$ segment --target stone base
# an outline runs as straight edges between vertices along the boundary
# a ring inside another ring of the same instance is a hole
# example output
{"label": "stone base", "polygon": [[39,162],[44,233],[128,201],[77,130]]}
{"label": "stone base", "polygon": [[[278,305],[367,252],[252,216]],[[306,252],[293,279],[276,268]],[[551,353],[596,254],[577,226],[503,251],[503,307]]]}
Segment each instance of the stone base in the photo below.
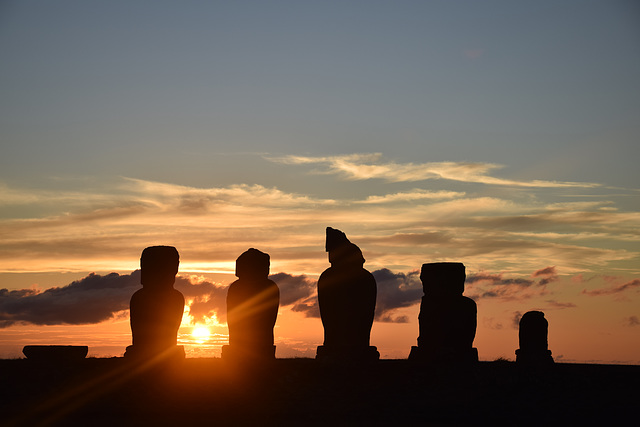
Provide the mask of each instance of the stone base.
{"label": "stone base", "polygon": [[58,363],[63,362],[72,362],[84,359],[88,352],[88,346],[56,345],[28,345],[23,348],[22,352],[29,360],[33,360],[41,362],[54,362]]}
{"label": "stone base", "polygon": [[339,347],[317,346],[316,360],[327,362],[347,363],[358,362],[376,362],[381,358],[376,346],[358,347]]}
{"label": "stone base", "polygon": [[177,345],[164,350],[142,348],[131,345],[126,348],[124,355],[124,359],[139,361],[166,362],[178,361],[185,359],[185,354],[184,347],[180,345]]}
{"label": "stone base", "polygon": [[547,365],[554,364],[554,360],[552,354],[550,350],[538,350],[536,351],[519,349],[515,351],[516,357],[516,363],[523,365]]}
{"label": "stone base", "polygon": [[231,345],[226,345],[222,347],[222,353],[221,355],[224,360],[244,362],[257,362],[275,360],[276,345],[271,346],[250,348]]}
{"label": "stone base", "polygon": [[410,361],[423,363],[444,364],[473,364],[478,362],[478,353],[477,348],[471,348],[465,351],[459,351],[455,352],[447,349],[441,350],[426,349],[416,346],[412,346],[410,354],[408,358]]}

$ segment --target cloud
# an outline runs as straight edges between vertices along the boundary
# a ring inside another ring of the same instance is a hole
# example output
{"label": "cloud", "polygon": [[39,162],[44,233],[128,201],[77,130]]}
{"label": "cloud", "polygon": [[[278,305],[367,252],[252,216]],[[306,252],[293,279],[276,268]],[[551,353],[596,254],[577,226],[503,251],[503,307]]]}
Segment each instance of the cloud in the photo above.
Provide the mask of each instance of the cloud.
{"label": "cloud", "polygon": [[627,326],[632,327],[639,326],[640,324],[640,319],[636,316],[631,316],[627,318],[625,318],[625,322]]}
{"label": "cloud", "polygon": [[505,278],[503,273],[493,273],[481,272],[468,275],[465,282],[469,289],[469,297],[473,299],[488,298],[497,298],[508,301],[528,299],[548,294],[545,286],[552,281],[557,280],[557,276],[549,275],[554,273],[549,272],[555,272],[555,267],[546,267],[548,268],[538,270],[531,275],[534,277],[543,277],[538,280],[528,279],[520,277],[511,277]]}
{"label": "cloud", "polygon": [[245,184],[239,184],[218,188],[199,188],[137,179],[129,178],[122,178],[126,181],[122,186],[123,190],[135,193],[142,197],[150,198],[152,204],[154,199],[168,202],[181,211],[197,211],[207,210],[218,204],[235,204],[240,202],[245,206],[274,206],[281,207],[327,205],[331,205],[335,203],[332,199],[313,199],[307,196],[282,191],[276,188],[271,188],[256,184],[251,185]]}
{"label": "cloud", "polygon": [[[92,273],[81,279],[63,287],[56,287],[41,291],[30,289],[12,290],[0,289],[0,327],[7,327],[17,324],[55,325],[62,324],[80,325],[100,323],[120,316],[129,309],[129,301],[134,292],[141,288],[140,281],[140,270],[127,274],[112,273],[105,275]],[[203,321],[205,317],[220,315],[224,320],[226,291],[227,286],[213,283],[196,276],[176,276],[175,286],[191,304],[189,312],[194,322]]]}
{"label": "cloud", "polygon": [[93,274],[63,287],[54,287],[41,292],[34,290],[24,290],[9,291],[5,289],[0,290],[0,327],[6,327],[19,323],[30,323],[40,325],[71,324],[86,324],[97,323],[110,319],[117,313],[128,309],[128,303],[131,296],[140,285],[140,273],[136,271],[129,275],[109,274],[104,276]]}
{"label": "cloud", "polygon": [[543,286],[558,280],[559,277],[556,271],[556,266],[551,266],[535,271],[532,275],[532,277],[537,278],[541,278],[537,285]]}
{"label": "cloud", "polygon": [[446,199],[459,198],[464,196],[465,192],[441,191],[430,191],[418,189],[414,189],[409,192],[402,192],[380,196],[369,196],[364,200],[358,201],[355,203],[368,204],[377,204],[403,202],[411,202],[419,200],[429,200]]}
{"label": "cloud", "polygon": [[[366,189],[379,191],[382,186],[366,184],[354,199],[352,190],[341,192],[341,185],[331,189],[331,195],[343,194],[343,198],[323,198],[256,184],[241,184],[222,187],[201,188],[120,177],[118,182],[97,183],[85,189],[86,197],[83,205],[82,193],[73,194],[74,204],[68,205],[64,195],[61,203],[46,203],[46,209],[36,205],[41,191],[24,191],[24,200],[34,201],[33,212],[47,211],[47,215],[26,219],[0,219],[0,265],[5,272],[64,271],[132,271],[137,265],[140,249],[153,244],[176,245],[183,256],[182,272],[233,272],[233,259],[249,247],[258,247],[270,254],[279,271],[312,275],[324,268],[322,252],[324,228],[333,224],[371,247],[361,246],[373,270],[385,267],[398,271],[408,271],[422,264],[426,245],[442,259],[464,259],[466,263],[490,270],[500,270],[516,264],[521,274],[542,264],[556,265],[565,272],[595,271],[614,261],[631,261],[639,254],[617,241],[633,241],[640,213],[602,210],[610,201],[542,204],[533,196],[524,199],[471,195],[446,189],[438,191],[418,189],[369,194]],[[14,200],[22,191],[4,187]],[[378,155],[370,155],[372,162],[386,164]],[[6,208],[8,215],[17,210]]]}
{"label": "cloud", "polygon": [[264,157],[268,160],[289,165],[303,165],[316,164],[326,167],[321,173],[340,175],[343,179],[354,180],[381,179],[391,182],[408,182],[440,179],[471,183],[536,188],[559,188],[572,187],[589,188],[598,187],[600,184],[588,183],[548,181],[539,180],[525,181],[520,181],[497,178],[489,175],[489,172],[503,167],[497,164],[473,162],[441,162],[419,163],[400,163],[384,160],[381,153],[370,153],[368,154],[351,154],[347,155],[318,157],[289,155],[280,157]]}
{"label": "cloud", "polygon": [[[387,269],[380,269],[372,272],[377,284],[377,294],[375,316],[375,321],[399,323],[406,323],[410,320],[405,316],[395,316],[395,310],[419,303],[423,293],[421,283],[419,279],[419,273],[415,271],[407,274],[401,273],[394,273]],[[301,287],[296,285],[294,289],[303,289],[291,294],[298,296],[295,301],[286,301],[292,305],[292,311],[304,313],[306,317],[320,317],[320,312],[317,300],[317,282],[305,279]],[[276,276],[284,275],[283,272]],[[275,282],[280,286],[280,281]]]}
{"label": "cloud", "polygon": [[423,295],[423,288],[420,280],[418,271],[413,271],[407,274],[403,273],[394,273],[388,269],[384,268],[372,272],[377,284],[377,295],[375,320],[383,322],[406,323],[410,320],[405,316],[395,316],[394,313],[397,309],[411,306],[420,302]]}
{"label": "cloud", "polygon": [[597,296],[618,294],[628,290],[640,287],[640,279],[635,279],[620,285],[606,288],[595,289],[591,290],[583,289],[582,294],[593,296]]}
{"label": "cloud", "polygon": [[305,275],[292,275],[281,272],[270,276],[270,279],[277,283],[280,293],[280,306],[286,306],[294,304],[302,300],[306,300],[316,292],[317,285],[317,281]]}
{"label": "cloud", "polygon": [[520,311],[515,311],[512,316],[511,323],[511,325],[513,329],[519,329],[519,323],[523,315]]}
{"label": "cloud", "polygon": [[546,302],[552,307],[550,308],[558,309],[573,308],[577,307],[577,305],[573,303],[567,302],[560,302],[553,300],[546,300]]}
{"label": "cloud", "polygon": [[183,294],[189,306],[189,312],[192,324],[205,323],[207,318],[211,318],[216,317],[218,321],[222,323],[226,322],[226,297],[228,286],[212,282],[197,276],[177,276],[174,287]]}

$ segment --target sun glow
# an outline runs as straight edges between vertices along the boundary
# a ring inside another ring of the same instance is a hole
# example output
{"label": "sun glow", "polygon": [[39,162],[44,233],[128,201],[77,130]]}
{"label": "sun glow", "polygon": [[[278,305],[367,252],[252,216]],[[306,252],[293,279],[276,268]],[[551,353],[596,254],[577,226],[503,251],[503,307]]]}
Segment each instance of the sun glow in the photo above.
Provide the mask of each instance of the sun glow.
{"label": "sun glow", "polygon": [[203,343],[209,339],[211,335],[211,332],[207,326],[205,326],[199,325],[194,327],[191,333],[192,337],[194,338],[197,343]]}

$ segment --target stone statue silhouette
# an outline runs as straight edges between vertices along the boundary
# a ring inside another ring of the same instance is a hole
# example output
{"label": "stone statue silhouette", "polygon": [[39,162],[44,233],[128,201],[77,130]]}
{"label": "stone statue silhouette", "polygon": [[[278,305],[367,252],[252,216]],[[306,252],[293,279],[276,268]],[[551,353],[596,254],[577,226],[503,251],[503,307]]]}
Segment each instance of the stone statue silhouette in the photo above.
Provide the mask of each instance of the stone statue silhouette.
{"label": "stone statue silhouette", "polygon": [[322,273],[318,281],[318,300],[321,317],[324,328],[324,345],[318,347],[316,358],[322,360],[376,360],[380,358],[376,347],[370,346],[370,333],[374,318],[377,293],[376,281],[372,274],[363,267],[365,260],[359,247],[350,242],[342,231],[327,227],[326,232],[326,249],[331,266]]}
{"label": "stone statue silhouette", "polygon": [[420,277],[423,284],[424,295],[420,306],[418,347],[413,346],[409,358],[411,360],[439,363],[459,363],[474,362],[478,360],[477,349],[472,347],[477,325],[477,310],[476,303],[471,299],[462,295],[464,291],[464,282],[466,277],[464,264],[443,262],[423,264]]}
{"label": "stone statue silhouette", "polygon": [[222,356],[226,359],[245,359],[262,360],[273,359],[275,355],[274,336],[273,331],[278,313],[280,293],[276,283],[269,279],[270,259],[269,255],[251,247],[236,260],[236,275],[238,279],[229,286],[227,297],[227,320],[229,332],[229,345],[223,347]]}
{"label": "stone statue silhouette", "polygon": [[130,321],[132,333],[132,345],[127,348],[125,357],[131,357],[148,359],[166,357],[184,357],[184,350],[182,346],[177,346],[177,335],[182,319],[185,302],[183,295],[173,287],[179,264],[179,254],[175,247],[169,246],[153,246],[144,249],[140,258],[142,288],[134,293],[130,301]]}
{"label": "stone statue silhouette", "polygon": [[519,344],[520,348],[516,351],[516,362],[522,365],[538,365],[553,364],[554,361],[548,348],[548,322],[545,318],[543,312],[537,311],[529,311],[522,316],[519,323]]}

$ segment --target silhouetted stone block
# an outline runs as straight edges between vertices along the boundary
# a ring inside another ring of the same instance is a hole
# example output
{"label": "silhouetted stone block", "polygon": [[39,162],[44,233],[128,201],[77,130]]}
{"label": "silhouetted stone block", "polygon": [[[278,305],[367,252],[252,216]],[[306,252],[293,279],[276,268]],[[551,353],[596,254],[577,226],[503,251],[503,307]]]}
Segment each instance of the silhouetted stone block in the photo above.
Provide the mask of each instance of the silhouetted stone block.
{"label": "silhouetted stone block", "polygon": [[464,282],[466,277],[464,263],[448,263],[423,263],[420,277],[423,284],[424,295],[421,304],[419,318],[419,331],[418,346],[412,347],[409,359],[431,363],[445,363],[460,364],[478,362],[478,351],[473,346],[477,324],[477,310],[476,303],[471,299],[462,295],[464,291]]}
{"label": "silhouetted stone block", "polygon": [[227,320],[229,331],[229,345],[222,348],[222,357],[229,360],[250,361],[270,360],[275,358],[275,351],[273,330],[277,317],[280,293],[276,284],[268,278],[270,266],[270,259],[269,255],[251,247],[236,260],[236,275],[238,279],[229,286],[227,297]]}
{"label": "silhouetted stone block", "polygon": [[88,346],[80,346],[48,345],[28,345],[23,348],[22,352],[28,358],[26,359],[42,362],[54,362],[58,363],[63,362],[69,362],[78,361],[84,359],[88,352]]}
{"label": "silhouetted stone block", "polygon": [[543,312],[537,311],[529,311],[522,316],[519,323],[519,343],[520,347],[516,352],[516,362],[525,365],[538,365],[553,364],[554,361],[548,348],[548,322],[545,318]]}
{"label": "silhouetted stone block", "polygon": [[326,248],[331,266],[322,273],[318,281],[318,300],[322,322],[324,327],[324,345],[318,347],[316,357],[320,360],[377,360],[380,356],[376,348],[370,345],[370,333],[374,318],[377,293],[376,281],[372,274],[362,267],[365,261],[361,251],[356,245],[350,242],[342,231],[327,227],[326,232]]}
{"label": "silhouetted stone block", "polygon": [[185,301],[183,295],[173,287],[179,264],[179,254],[175,247],[169,246],[154,246],[143,249],[140,261],[142,289],[135,292],[130,301],[130,320],[132,332],[132,345],[128,347],[125,353],[125,357],[131,359],[153,360],[164,359],[184,358],[184,350],[181,346],[177,346],[177,335],[182,319]]}

